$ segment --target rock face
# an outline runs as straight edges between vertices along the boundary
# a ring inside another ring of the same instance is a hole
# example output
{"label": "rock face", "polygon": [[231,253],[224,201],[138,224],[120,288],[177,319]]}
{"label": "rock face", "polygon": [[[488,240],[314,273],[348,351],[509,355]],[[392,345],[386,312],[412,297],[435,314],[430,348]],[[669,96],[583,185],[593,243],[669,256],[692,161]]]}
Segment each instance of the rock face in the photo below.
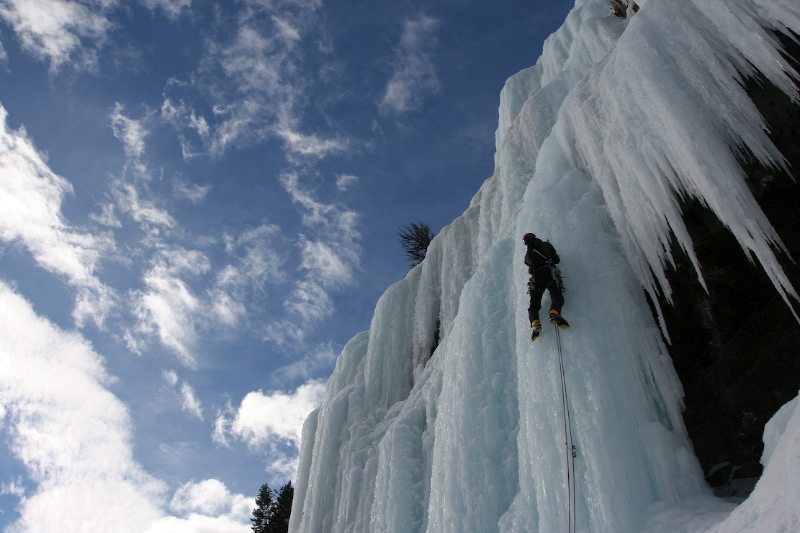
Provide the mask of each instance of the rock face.
{"label": "rock face", "polygon": [[[677,268],[669,272],[674,305],[660,302],[672,340],[669,350],[685,391],[685,424],[708,481],[718,494],[744,496],[749,485],[740,479],[756,480],[761,474],[762,436],[765,424],[778,408],[796,396],[800,385],[800,326],[761,268],[750,261],[729,231],[698,201],[684,204],[687,222],[708,288],[707,294],[700,285],[688,259],[684,256],[677,261]],[[800,169],[800,107],[771,85],[758,80],[749,80],[747,91],[767,121],[772,139],[786,158],[790,170],[795,177],[782,170],[766,168],[749,156],[742,157],[749,187],[794,259],[800,258],[800,188],[795,180]],[[800,267],[784,254],[779,259],[792,284],[800,288]],[[784,47],[795,60],[800,59],[800,47],[784,38]]]}
{"label": "rock face", "polygon": [[[623,18],[627,18],[627,12],[629,5],[628,0],[610,0],[611,13],[616,16]],[[639,6],[634,2],[632,2],[634,12],[637,12],[639,10]]]}

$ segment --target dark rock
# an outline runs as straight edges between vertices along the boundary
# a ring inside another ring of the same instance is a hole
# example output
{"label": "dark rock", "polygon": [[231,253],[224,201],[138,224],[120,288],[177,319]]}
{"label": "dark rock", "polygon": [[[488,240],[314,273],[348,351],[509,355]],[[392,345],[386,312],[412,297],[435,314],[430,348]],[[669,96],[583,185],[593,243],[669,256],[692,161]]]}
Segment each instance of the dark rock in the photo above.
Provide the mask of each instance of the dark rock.
{"label": "dark rock", "polygon": [[[610,0],[610,10],[613,15],[623,18],[627,18],[627,12],[629,5],[629,0]],[[638,12],[639,8],[638,4],[636,2],[632,2],[632,7],[634,12]]]}
{"label": "dark rock", "polygon": [[[707,208],[696,201],[688,201],[683,205],[685,217],[708,288],[708,294],[703,290],[688,259],[675,244],[676,268],[667,273],[673,292],[674,306],[660,300],[672,341],[669,350],[685,391],[685,424],[704,472],[724,462],[731,465],[708,480],[710,484],[728,482],[732,478],[743,478],[729,494],[742,497],[742,487],[752,486],[761,473],[760,456],[763,449],[762,437],[764,425],[779,407],[797,395],[800,386],[800,326],[760,266],[750,261],[732,235]],[[785,171],[763,166],[746,154],[741,160],[750,189],[793,257],[800,258],[800,185]],[[750,79],[745,87],[767,121],[772,140],[784,155],[793,173],[800,174],[800,107],[780,91],[762,80]],[[786,254],[780,253],[779,259],[793,286],[800,289],[800,267]],[[790,57],[800,58],[800,45],[784,38],[783,43]],[[793,301],[796,313],[800,307]]]}

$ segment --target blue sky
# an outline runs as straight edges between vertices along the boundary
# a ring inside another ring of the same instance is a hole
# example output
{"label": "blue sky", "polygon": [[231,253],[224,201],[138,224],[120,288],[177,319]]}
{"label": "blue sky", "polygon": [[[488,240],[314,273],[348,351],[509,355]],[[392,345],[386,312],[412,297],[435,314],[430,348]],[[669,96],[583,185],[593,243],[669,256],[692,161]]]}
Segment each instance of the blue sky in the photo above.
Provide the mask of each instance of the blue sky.
{"label": "blue sky", "polygon": [[[200,515],[241,522],[261,482],[279,486],[294,475],[300,424],[317,403],[343,343],[368,326],[374,305],[385,288],[408,271],[395,231],[407,222],[425,221],[437,231],[461,213],[491,171],[499,92],[507,77],[536,61],[544,38],[561,24],[571,3],[559,1],[324,2],[320,0],[246,0],[223,2],[188,0],[0,0],[0,309],[6,324],[0,333],[0,415],[0,526],[27,519],[54,502],[56,491],[98,475],[142,496],[143,517],[189,521]],[[86,452],[97,459],[83,470],[73,466]],[[85,423],[105,420],[94,441]],[[119,445],[104,468],[109,441]]]}

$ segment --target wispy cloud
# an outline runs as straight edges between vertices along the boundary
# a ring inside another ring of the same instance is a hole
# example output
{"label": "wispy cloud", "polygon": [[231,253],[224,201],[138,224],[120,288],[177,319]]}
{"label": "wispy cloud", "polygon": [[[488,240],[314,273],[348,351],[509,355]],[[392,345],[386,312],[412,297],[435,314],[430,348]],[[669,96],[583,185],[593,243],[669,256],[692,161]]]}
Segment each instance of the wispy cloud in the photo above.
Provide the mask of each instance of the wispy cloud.
{"label": "wispy cloud", "polygon": [[395,52],[393,73],[386,86],[379,104],[380,111],[384,113],[404,113],[419,108],[423,99],[428,95],[439,90],[439,80],[432,54],[437,42],[436,32],[438,25],[438,20],[422,13],[417,18],[405,20],[400,42]]}
{"label": "wispy cloud", "polygon": [[224,325],[230,327],[237,326],[242,318],[247,314],[247,304],[260,301],[264,297],[267,284],[281,284],[288,278],[285,271],[286,255],[282,250],[284,246],[279,227],[272,224],[263,224],[257,227],[246,230],[237,236],[224,235],[225,249],[232,262],[218,271],[212,286],[208,291],[209,305],[213,318]]}
{"label": "wispy cloud", "polygon": [[147,125],[149,121],[147,117],[139,120],[133,119],[124,114],[124,107],[121,103],[117,102],[110,116],[112,130],[115,136],[123,145],[126,155],[130,158],[135,159],[139,159],[144,155],[145,149],[145,139],[149,133]]}
{"label": "wispy cloud", "polygon": [[113,29],[113,24],[108,17],[109,10],[117,4],[116,0],[4,0],[0,5],[0,18],[4,19],[12,28],[25,50],[42,60],[49,62],[51,69],[55,71],[67,64],[78,69],[95,69],[97,62],[97,49],[102,46],[108,33]]}
{"label": "wispy cloud", "polygon": [[5,109],[0,105],[0,206],[0,241],[20,244],[26,248],[39,266],[66,279],[77,291],[73,318],[82,326],[89,318],[101,327],[114,305],[115,293],[98,279],[95,271],[101,259],[112,254],[115,248],[113,237],[108,233],[93,234],[79,231],[68,224],[61,214],[62,197],[73,192],[71,183],[54,173],[48,166],[23,129],[12,131],[7,128]]}
{"label": "wispy cloud", "polygon": [[123,105],[117,102],[109,116],[109,121],[112,132],[122,145],[126,156],[126,162],[123,174],[141,182],[147,182],[152,178],[145,161],[146,139],[150,133],[155,114],[149,110],[141,117],[137,119],[127,116]]}
{"label": "wispy cloud", "polygon": [[328,235],[330,239],[341,239],[354,243],[346,248],[347,254],[352,257],[357,250],[353,248],[353,244],[357,243],[361,236],[357,228],[358,214],[342,204],[320,202],[315,198],[312,192],[301,185],[299,175],[295,172],[289,172],[281,175],[281,183],[294,203],[298,204],[302,209],[303,224],[310,228],[318,230],[323,234]]}
{"label": "wispy cloud", "polygon": [[184,382],[181,385],[180,390],[182,401],[182,409],[193,416],[202,421],[204,419],[203,414],[202,405],[195,395],[194,390],[188,383]]}
{"label": "wispy cloud", "polygon": [[308,157],[321,158],[331,154],[343,152],[348,148],[349,144],[347,140],[335,138],[322,138],[314,134],[304,134],[295,130],[288,124],[279,124],[273,129],[284,142],[286,147],[290,153]]}
{"label": "wispy cloud", "polygon": [[184,11],[188,12],[191,6],[192,0],[142,0],[143,4],[148,8],[152,10],[160,10],[171,20],[176,20]]}
{"label": "wispy cloud", "polygon": [[[4,481],[0,482],[0,495],[4,495],[13,496],[19,498],[24,497],[26,491],[21,478],[19,478],[9,481]],[[1,411],[0,415],[2,415]],[[0,420],[2,420],[1,416]]]}
{"label": "wispy cloud", "polygon": [[163,380],[168,385],[170,389],[174,389],[176,396],[180,401],[182,410],[195,418],[202,421],[204,418],[202,405],[190,384],[185,381],[181,381],[177,373],[171,369],[162,373]]}
{"label": "wispy cloud", "polygon": [[299,447],[303,424],[308,414],[320,404],[324,395],[325,387],[324,383],[313,380],[300,386],[291,393],[276,391],[265,393],[261,390],[248,393],[243,399],[239,407],[234,410],[229,406],[228,410],[219,413],[215,425],[214,439],[218,444],[228,446],[231,439],[243,441],[253,452],[266,452],[271,461],[268,467],[271,471],[294,476],[297,466],[296,454],[287,454],[283,447],[288,446],[295,450]]}
{"label": "wispy cloud", "polygon": [[[318,11],[322,3],[314,1],[272,2],[248,1],[228,24],[232,31],[209,43],[207,54],[196,73],[188,81],[172,80],[166,86],[161,113],[163,118],[178,129],[185,159],[204,151],[214,156],[220,156],[231,147],[261,142],[269,138],[281,139],[288,157],[317,159],[349,150],[350,142],[344,136],[310,131],[303,127],[303,116],[308,90],[318,73],[307,69],[303,46],[305,40],[318,31]],[[211,113],[200,113],[198,107],[212,109]],[[202,149],[194,146],[193,141],[202,143]]]}
{"label": "wispy cloud", "polygon": [[103,226],[117,228],[122,227],[122,224],[118,218],[115,211],[115,205],[112,203],[107,203],[100,206],[100,213],[90,213],[90,219]]}
{"label": "wispy cloud", "polygon": [[197,338],[197,317],[202,311],[201,301],[190,288],[184,278],[207,273],[211,266],[208,259],[202,252],[175,247],[159,251],[152,260],[150,268],[143,277],[145,288],[132,294],[135,304],[134,313],[137,319],[137,325],[127,333],[128,347],[135,351],[142,351],[142,337],[156,336],[163,345],[172,351],[185,366],[192,368],[196,367],[197,361],[194,349]]}
{"label": "wispy cloud", "polygon": [[287,310],[301,321],[303,325],[292,328],[267,326],[266,337],[280,344],[285,344],[288,336],[301,336],[304,327],[330,314],[333,310],[333,303],[330,292],[352,281],[354,271],[359,268],[360,254],[360,234],[357,227],[358,214],[341,204],[319,202],[312,193],[301,186],[298,174],[293,172],[282,175],[281,182],[294,203],[300,206],[303,222],[312,237],[300,236],[298,243],[301,259],[300,270],[302,277],[296,281],[291,294],[285,303]]}
{"label": "wispy cloud", "polygon": [[347,191],[359,181],[359,177],[352,175],[347,175],[346,174],[337,176],[336,182],[336,186],[338,190],[343,191]]}
{"label": "wispy cloud", "polygon": [[155,199],[151,199],[152,195],[148,193],[146,184],[126,182],[121,179],[117,179],[112,182],[110,193],[120,211],[133,219],[151,238],[160,235],[165,231],[176,226],[176,221],[163,206],[157,204]]}
{"label": "wispy cloud", "polygon": [[203,202],[211,189],[211,185],[203,185],[188,183],[182,179],[176,177],[173,181],[173,189],[176,196],[186,199],[193,204],[198,204]]}
{"label": "wispy cloud", "polygon": [[[177,132],[183,159],[187,161],[202,154],[205,149],[211,144],[211,129],[206,119],[185,102],[174,102],[168,96],[164,98],[160,111],[160,117],[165,123],[173,126]],[[188,85],[173,78],[168,82],[167,91],[172,87],[184,88]]]}
{"label": "wispy cloud", "polygon": [[262,289],[265,283],[280,283],[286,280],[285,266],[286,258],[281,249],[284,245],[281,235],[281,229],[276,225],[266,223],[243,231],[237,236],[225,235],[224,239],[226,251],[229,255],[240,258],[236,270],[236,283],[245,283],[251,285],[258,290]]}
{"label": "wispy cloud", "polygon": [[300,243],[302,259],[301,267],[318,279],[326,286],[337,286],[352,281],[352,264],[348,261],[353,257],[332,248],[337,244],[334,240],[331,244],[318,240],[313,242],[302,238]]}
{"label": "wispy cloud", "polygon": [[286,366],[282,367],[275,372],[273,378],[278,381],[284,381],[295,382],[299,380],[308,380],[321,371],[329,372],[335,363],[337,357],[340,350],[336,348],[331,343],[327,343],[308,348],[307,355]]}
{"label": "wispy cloud", "polygon": [[171,387],[175,387],[179,380],[179,378],[176,372],[172,370],[162,372],[162,377],[167,384]]}
{"label": "wispy cloud", "polygon": [[286,281],[284,245],[279,227],[268,223],[242,231],[238,236],[224,235],[222,239],[227,257],[224,265],[214,269],[208,256],[203,252],[157,241],[148,267],[142,277],[144,287],[131,293],[136,325],[127,331],[126,340],[130,349],[141,353],[152,338],[175,354],[183,365],[193,368],[197,365],[196,345],[201,334],[239,327],[247,316],[249,307],[258,304],[265,296],[268,284],[278,284]]}

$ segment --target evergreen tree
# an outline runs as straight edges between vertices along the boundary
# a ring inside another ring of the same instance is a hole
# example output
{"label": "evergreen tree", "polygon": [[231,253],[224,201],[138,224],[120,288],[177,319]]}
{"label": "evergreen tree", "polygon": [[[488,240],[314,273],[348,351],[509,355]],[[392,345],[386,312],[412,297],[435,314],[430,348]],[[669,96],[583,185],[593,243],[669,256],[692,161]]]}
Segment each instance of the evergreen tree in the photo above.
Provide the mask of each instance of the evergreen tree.
{"label": "evergreen tree", "polygon": [[275,492],[266,484],[261,486],[256,502],[256,508],[253,509],[251,521],[253,525],[251,527],[254,533],[287,533],[290,519],[294,490],[291,482],[287,482],[287,484],[282,487],[277,495],[277,500],[274,500]]}
{"label": "evergreen tree", "polygon": [[267,533],[271,531],[269,528],[271,520],[271,516],[275,505],[273,501],[273,492],[267,484],[263,484],[260,488],[258,496],[256,499],[256,507],[252,512],[253,515],[251,519],[252,525],[251,529],[256,533]]}
{"label": "evergreen tree", "polygon": [[425,258],[428,246],[435,235],[431,232],[430,228],[427,224],[419,223],[411,223],[401,228],[398,232],[398,237],[412,268],[417,265]]}
{"label": "evergreen tree", "polygon": [[274,506],[268,530],[271,533],[288,533],[289,522],[292,508],[293,496],[294,490],[291,482],[287,482],[280,490],[277,500]]}

